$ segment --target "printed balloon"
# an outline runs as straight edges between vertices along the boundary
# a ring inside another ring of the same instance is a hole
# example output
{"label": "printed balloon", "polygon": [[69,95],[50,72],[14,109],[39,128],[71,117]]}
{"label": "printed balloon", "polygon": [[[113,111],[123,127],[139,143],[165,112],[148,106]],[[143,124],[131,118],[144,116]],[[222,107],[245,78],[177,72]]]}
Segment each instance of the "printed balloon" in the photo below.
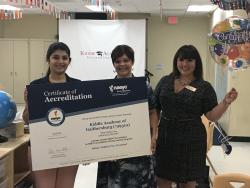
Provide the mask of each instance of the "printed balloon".
{"label": "printed balloon", "polygon": [[239,49],[240,53],[240,57],[247,60],[248,62],[250,59],[250,43],[246,43],[242,45],[241,45]]}
{"label": "printed balloon", "polygon": [[235,46],[231,46],[228,51],[227,54],[228,54],[228,58],[231,59],[237,59],[235,58],[239,57],[239,52],[237,47]]}
{"label": "printed balloon", "polygon": [[235,64],[236,66],[236,68],[240,68],[243,64],[243,61],[239,60],[237,60]]}
{"label": "printed balloon", "polygon": [[214,47],[214,52],[219,56],[223,54],[223,48],[221,44],[215,44]]}
{"label": "printed balloon", "polygon": [[212,57],[218,64],[225,65],[229,66],[229,62],[231,62],[230,66],[235,70],[246,68],[250,65],[250,20],[245,19],[234,16],[226,19],[220,22],[213,27],[212,32],[209,36],[208,45],[209,43],[209,49]]}

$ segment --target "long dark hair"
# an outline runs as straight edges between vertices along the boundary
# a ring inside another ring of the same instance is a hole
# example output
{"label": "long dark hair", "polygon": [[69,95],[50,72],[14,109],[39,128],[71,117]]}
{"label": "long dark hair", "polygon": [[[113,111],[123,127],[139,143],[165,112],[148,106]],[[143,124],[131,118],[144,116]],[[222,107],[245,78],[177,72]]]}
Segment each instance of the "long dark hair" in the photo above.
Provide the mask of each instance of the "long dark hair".
{"label": "long dark hair", "polygon": [[125,55],[132,61],[133,64],[134,62],[134,51],[130,46],[126,45],[122,44],[124,45],[117,45],[113,50],[111,54],[112,63],[114,64],[117,59],[122,56]]}
{"label": "long dark hair", "polygon": [[201,57],[197,49],[192,45],[184,45],[178,49],[174,57],[173,62],[173,69],[172,73],[174,77],[179,77],[180,75],[180,73],[177,67],[177,60],[178,58],[183,59],[193,59],[195,60],[195,64],[194,77],[197,79],[203,79],[203,70]]}
{"label": "long dark hair", "polygon": [[[51,55],[52,54],[57,50],[61,50],[66,52],[69,57],[69,61],[71,61],[70,54],[70,50],[69,48],[65,43],[61,42],[55,42],[51,44],[48,48],[46,56],[46,60],[48,63]],[[49,67],[46,73],[46,75],[47,77],[50,73],[50,69]]]}

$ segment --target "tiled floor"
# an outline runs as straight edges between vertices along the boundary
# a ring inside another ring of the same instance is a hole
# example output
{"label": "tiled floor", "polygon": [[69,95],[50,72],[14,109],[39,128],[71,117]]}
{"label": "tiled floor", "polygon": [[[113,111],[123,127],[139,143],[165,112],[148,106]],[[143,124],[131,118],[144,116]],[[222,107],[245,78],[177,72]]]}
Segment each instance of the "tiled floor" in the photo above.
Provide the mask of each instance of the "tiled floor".
{"label": "tiled floor", "polygon": [[[233,147],[233,152],[228,156],[224,156],[222,149],[217,146],[211,150],[209,155],[211,160],[212,160],[213,165],[217,171],[218,173],[227,172],[236,172],[234,171],[245,173],[249,175],[250,175],[250,162],[249,158],[250,154],[250,143],[232,143]],[[86,166],[80,165],[78,171],[75,182],[75,184],[74,188],[95,188],[96,182],[97,163],[93,163],[91,164]],[[234,184],[235,188],[239,188],[241,184]],[[239,169],[243,166],[242,170]]]}
{"label": "tiled floor", "polygon": [[[232,147],[232,151],[230,155],[225,155],[222,150],[221,146],[213,146],[209,152],[208,155],[214,167],[218,174],[222,173],[231,172],[237,172],[244,173],[250,175],[250,143],[242,142],[231,142]],[[74,188],[95,188],[96,182],[96,177],[97,163],[95,163],[85,166],[80,165],[77,175],[75,184]],[[240,187],[235,184],[235,188]],[[212,172],[211,178],[213,178],[213,174]]]}
{"label": "tiled floor", "polygon": [[97,167],[97,163],[92,163],[92,164],[84,166],[82,165],[79,166],[75,182],[75,184],[74,188],[95,188],[96,184]]}
{"label": "tiled floor", "polygon": [[[232,152],[228,155],[224,154],[223,150],[222,150],[221,146],[213,146],[209,152],[208,153],[208,157],[210,160],[217,174],[228,173],[234,172],[235,173],[241,173],[246,174],[250,176],[250,143],[248,142],[230,142],[230,143],[232,147]],[[212,180],[215,174],[215,173],[210,167],[210,177]]]}

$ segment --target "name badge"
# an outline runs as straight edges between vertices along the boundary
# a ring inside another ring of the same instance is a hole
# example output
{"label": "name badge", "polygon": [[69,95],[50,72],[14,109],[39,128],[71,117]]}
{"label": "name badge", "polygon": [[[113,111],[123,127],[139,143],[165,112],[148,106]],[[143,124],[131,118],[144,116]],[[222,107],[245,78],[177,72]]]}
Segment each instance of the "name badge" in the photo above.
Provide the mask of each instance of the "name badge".
{"label": "name badge", "polygon": [[193,92],[195,92],[197,89],[196,88],[189,85],[185,86],[185,88]]}

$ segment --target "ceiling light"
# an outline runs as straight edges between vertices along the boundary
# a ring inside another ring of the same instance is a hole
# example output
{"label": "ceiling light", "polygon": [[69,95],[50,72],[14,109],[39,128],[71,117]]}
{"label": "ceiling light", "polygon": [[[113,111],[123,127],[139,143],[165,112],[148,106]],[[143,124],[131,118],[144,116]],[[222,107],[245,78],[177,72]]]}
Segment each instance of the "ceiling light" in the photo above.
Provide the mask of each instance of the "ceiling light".
{"label": "ceiling light", "polygon": [[7,5],[0,5],[0,9],[5,10],[21,10],[21,9],[13,6]]}
{"label": "ceiling light", "polygon": [[190,5],[187,10],[189,12],[209,12],[214,10],[217,6],[215,5]]}
{"label": "ceiling light", "polygon": [[90,5],[86,5],[85,7],[95,12],[104,12],[109,11],[110,12],[114,10],[108,5],[103,7],[103,6]]}

